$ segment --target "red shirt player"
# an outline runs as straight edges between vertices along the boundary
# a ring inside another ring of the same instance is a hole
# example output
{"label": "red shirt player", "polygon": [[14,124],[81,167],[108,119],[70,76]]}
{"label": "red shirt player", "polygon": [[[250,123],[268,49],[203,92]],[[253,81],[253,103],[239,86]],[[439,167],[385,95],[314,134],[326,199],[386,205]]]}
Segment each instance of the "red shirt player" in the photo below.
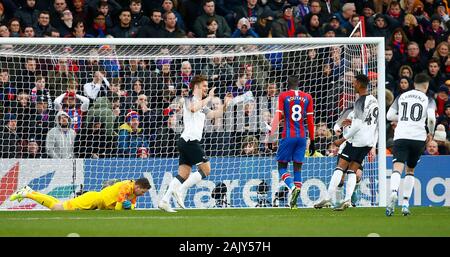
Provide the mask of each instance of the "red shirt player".
{"label": "red shirt player", "polygon": [[[310,147],[309,149],[311,157],[315,150],[314,139],[314,130],[313,101],[311,95],[302,91],[298,90],[298,86],[299,82],[297,77],[292,76],[288,78],[288,86],[289,90],[284,92],[280,93],[278,103],[278,108],[274,116],[272,123],[271,135],[278,130],[278,126],[280,121],[284,120],[284,125],[282,134],[282,138],[279,143],[277,154],[278,170],[281,178],[291,191],[289,203],[291,208],[296,208],[298,198],[302,184],[301,173],[300,173],[306,150],[306,133],[304,125],[305,117],[307,122],[310,141]],[[292,160],[294,164],[294,177],[293,179],[287,170],[288,164]]]}

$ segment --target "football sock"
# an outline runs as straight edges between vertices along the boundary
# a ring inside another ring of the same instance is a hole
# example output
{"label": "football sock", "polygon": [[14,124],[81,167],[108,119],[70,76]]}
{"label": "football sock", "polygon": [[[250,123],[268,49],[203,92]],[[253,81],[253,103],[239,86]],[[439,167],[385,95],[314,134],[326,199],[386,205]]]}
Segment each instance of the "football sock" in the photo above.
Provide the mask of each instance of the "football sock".
{"label": "football sock", "polygon": [[401,177],[401,173],[397,171],[393,171],[391,175],[390,185],[391,189],[391,193],[393,194],[397,194],[399,188]]}
{"label": "football sock", "polygon": [[294,171],[294,184],[297,188],[301,188],[302,184],[302,179],[301,172],[299,171]]}
{"label": "football sock", "polygon": [[37,192],[31,192],[26,195],[26,199],[27,198],[31,199],[44,206],[51,209],[56,203],[60,202],[59,200],[49,195],[47,195]]}
{"label": "football sock", "polygon": [[344,202],[350,200],[352,195],[355,188],[356,182],[356,175],[354,171],[350,170],[348,170],[347,173],[347,179]]}
{"label": "football sock", "polygon": [[402,205],[407,206],[409,206],[409,199],[411,196],[415,181],[414,179],[414,175],[408,174],[406,174],[404,179],[403,188],[403,200]]}
{"label": "football sock", "polygon": [[290,174],[287,170],[286,168],[279,168],[279,173],[280,177],[285,183],[290,190],[293,190],[295,186],[294,181]]}
{"label": "football sock", "polygon": [[181,176],[177,175],[176,177],[172,179],[167,190],[162,199],[164,201],[168,203],[170,203],[170,201],[172,194],[173,190],[175,190],[181,186],[184,181],[184,180]]}
{"label": "football sock", "polygon": [[341,180],[343,173],[343,172],[340,168],[336,168],[334,172],[333,173],[328,189],[328,191],[327,195],[325,199],[329,201],[331,197],[335,192]]}
{"label": "football sock", "polygon": [[202,179],[206,177],[204,173],[200,170],[199,171],[192,173],[188,178],[181,186],[179,189],[181,192],[185,192],[187,189],[201,181]]}

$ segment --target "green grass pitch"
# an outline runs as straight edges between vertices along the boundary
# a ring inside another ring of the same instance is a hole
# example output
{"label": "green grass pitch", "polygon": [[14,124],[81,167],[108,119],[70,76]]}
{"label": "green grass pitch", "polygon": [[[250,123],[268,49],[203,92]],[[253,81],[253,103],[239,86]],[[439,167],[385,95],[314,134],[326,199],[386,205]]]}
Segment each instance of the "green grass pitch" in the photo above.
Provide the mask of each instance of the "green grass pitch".
{"label": "green grass pitch", "polygon": [[76,233],[82,236],[120,237],[129,236],[167,237],[267,237],[286,236],[290,237],[317,236],[348,236],[365,237],[372,233],[376,233],[382,237],[389,236],[422,236],[426,237],[435,236],[450,236],[450,207],[411,207],[412,215],[407,217],[401,216],[399,207],[393,217],[384,216],[384,208],[350,208],[343,212],[334,212],[329,209],[304,209],[292,210],[285,208],[257,209],[220,209],[198,210],[181,210],[176,213],[166,213],[156,210],[122,211],[15,211],[0,211],[0,236],[14,237],[19,236],[48,236],[65,237],[71,233]]}

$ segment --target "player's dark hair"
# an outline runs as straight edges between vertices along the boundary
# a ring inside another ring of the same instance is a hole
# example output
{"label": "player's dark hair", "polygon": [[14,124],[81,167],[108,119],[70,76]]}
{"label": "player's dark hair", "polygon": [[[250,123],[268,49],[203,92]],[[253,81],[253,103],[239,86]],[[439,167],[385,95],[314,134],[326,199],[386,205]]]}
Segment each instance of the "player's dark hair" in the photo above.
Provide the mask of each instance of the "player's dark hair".
{"label": "player's dark hair", "polygon": [[420,73],[416,75],[414,79],[414,83],[416,84],[420,84],[425,83],[430,81],[430,77],[425,73]]}
{"label": "player's dark hair", "polygon": [[288,87],[288,89],[296,89],[298,88],[299,80],[297,76],[291,76],[287,78],[289,79],[287,81]]}
{"label": "player's dark hair", "polygon": [[369,80],[367,76],[363,74],[359,74],[355,76],[355,78],[362,87],[367,88],[368,84],[369,84]]}
{"label": "player's dark hair", "polygon": [[191,85],[195,87],[195,85],[199,84],[204,81],[207,81],[207,78],[205,76],[201,75],[197,75],[193,77],[191,81]]}
{"label": "player's dark hair", "polygon": [[142,188],[146,189],[150,189],[151,187],[151,186],[147,178],[143,177],[144,178],[140,178],[135,181],[135,184]]}

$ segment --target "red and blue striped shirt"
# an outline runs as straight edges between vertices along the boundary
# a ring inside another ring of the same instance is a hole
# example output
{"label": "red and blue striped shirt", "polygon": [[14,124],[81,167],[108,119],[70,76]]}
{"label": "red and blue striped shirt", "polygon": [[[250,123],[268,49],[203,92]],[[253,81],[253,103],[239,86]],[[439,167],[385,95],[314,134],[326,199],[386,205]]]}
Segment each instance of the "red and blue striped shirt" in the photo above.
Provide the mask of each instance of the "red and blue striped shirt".
{"label": "red and blue striped shirt", "polygon": [[312,140],[314,137],[314,131],[313,108],[313,101],[311,95],[302,91],[298,90],[289,90],[284,92],[280,93],[278,101],[278,107],[277,112],[284,114],[284,125],[282,134],[282,138],[291,137],[298,137],[305,138],[306,136],[304,125],[305,118],[307,120],[309,136]]}

